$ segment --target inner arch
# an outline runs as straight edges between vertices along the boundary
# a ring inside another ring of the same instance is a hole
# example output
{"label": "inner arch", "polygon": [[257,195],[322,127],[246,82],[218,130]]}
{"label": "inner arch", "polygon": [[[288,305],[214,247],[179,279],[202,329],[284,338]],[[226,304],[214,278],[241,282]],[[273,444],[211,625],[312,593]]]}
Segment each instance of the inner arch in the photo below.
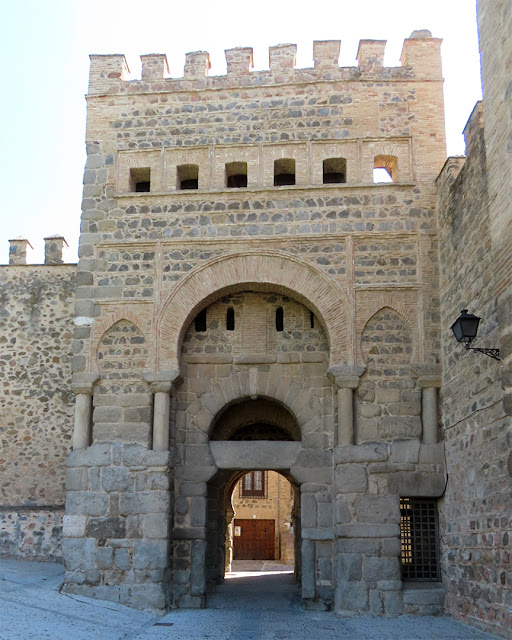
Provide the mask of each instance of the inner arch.
{"label": "inner arch", "polygon": [[300,429],[292,413],[282,405],[272,400],[264,398],[258,398],[230,404],[217,415],[213,423],[209,439],[218,441],[227,440],[248,440],[301,441]]}

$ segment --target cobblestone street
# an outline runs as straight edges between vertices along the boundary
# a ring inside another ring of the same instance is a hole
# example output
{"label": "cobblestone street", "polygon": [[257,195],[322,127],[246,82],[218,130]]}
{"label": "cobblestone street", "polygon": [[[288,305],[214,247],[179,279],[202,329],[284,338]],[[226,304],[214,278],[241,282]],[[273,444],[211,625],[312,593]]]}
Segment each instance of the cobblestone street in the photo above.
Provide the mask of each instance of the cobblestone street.
{"label": "cobblestone street", "polygon": [[249,562],[240,563],[215,593],[209,596],[207,610],[173,611],[163,617],[115,604],[77,596],[60,595],[59,591],[64,571],[60,564],[0,560],[0,640],[70,640],[150,640],[154,639],[193,640],[207,639],[217,640],[354,640],[490,640],[495,637],[444,618],[404,616],[397,618],[373,618],[366,616],[348,619],[338,617],[331,613],[302,610],[290,567],[273,563],[256,564]]}

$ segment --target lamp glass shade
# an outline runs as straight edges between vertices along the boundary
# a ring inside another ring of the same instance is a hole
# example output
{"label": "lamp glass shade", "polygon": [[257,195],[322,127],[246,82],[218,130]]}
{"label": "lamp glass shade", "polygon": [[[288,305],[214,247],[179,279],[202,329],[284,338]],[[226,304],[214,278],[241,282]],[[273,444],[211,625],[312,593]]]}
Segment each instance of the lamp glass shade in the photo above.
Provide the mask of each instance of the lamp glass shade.
{"label": "lamp glass shade", "polygon": [[467,312],[467,310],[462,310],[461,314],[451,327],[456,339],[460,343],[471,343],[477,334],[480,318]]}

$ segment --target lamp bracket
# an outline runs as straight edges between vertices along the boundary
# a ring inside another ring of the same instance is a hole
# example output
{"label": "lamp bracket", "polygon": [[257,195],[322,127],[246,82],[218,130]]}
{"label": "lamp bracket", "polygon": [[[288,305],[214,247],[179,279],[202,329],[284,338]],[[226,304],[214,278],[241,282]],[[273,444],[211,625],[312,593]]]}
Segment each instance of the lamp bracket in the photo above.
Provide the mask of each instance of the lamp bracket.
{"label": "lamp bracket", "polygon": [[496,348],[481,348],[473,347],[466,343],[465,346],[466,350],[470,350],[482,353],[498,361],[502,360],[499,356],[500,354],[500,350]]}

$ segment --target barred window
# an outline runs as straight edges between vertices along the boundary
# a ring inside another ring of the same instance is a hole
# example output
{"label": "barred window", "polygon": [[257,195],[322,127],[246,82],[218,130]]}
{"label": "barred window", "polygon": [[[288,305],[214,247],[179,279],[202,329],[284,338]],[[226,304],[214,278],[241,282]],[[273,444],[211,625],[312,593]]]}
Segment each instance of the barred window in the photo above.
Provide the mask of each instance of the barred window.
{"label": "barred window", "polygon": [[438,525],[437,500],[433,499],[413,498],[400,498],[400,504],[401,518],[400,522],[401,540],[401,557],[402,579],[414,581],[440,581],[439,558]]}
{"label": "barred window", "polygon": [[253,497],[266,498],[265,487],[265,471],[254,471],[246,474],[244,477],[240,487],[240,497]]}

